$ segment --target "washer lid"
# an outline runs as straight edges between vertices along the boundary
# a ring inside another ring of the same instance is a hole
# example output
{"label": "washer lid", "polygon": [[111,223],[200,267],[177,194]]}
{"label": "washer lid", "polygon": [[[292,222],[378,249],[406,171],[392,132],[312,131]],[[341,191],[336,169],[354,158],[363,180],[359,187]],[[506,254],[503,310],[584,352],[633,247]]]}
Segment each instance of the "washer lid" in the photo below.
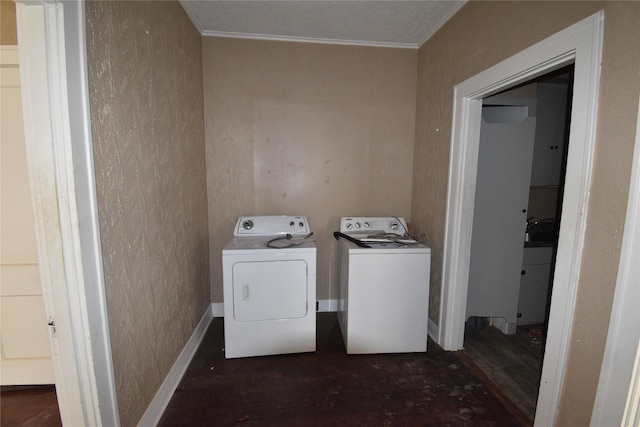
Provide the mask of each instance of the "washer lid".
{"label": "washer lid", "polygon": [[413,245],[406,245],[375,243],[370,245],[370,248],[363,248],[358,246],[354,243],[341,238],[340,242],[348,251],[349,255],[362,254],[400,254],[423,253],[431,254],[431,249],[422,243],[417,243]]}

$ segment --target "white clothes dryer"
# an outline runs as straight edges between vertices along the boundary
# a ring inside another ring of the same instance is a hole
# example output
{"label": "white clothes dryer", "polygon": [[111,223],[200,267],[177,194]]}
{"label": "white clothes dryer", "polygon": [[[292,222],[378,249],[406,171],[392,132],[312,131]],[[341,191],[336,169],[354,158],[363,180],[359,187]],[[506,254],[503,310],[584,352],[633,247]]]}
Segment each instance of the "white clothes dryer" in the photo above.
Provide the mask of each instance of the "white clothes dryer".
{"label": "white clothes dryer", "polygon": [[338,319],[346,349],[348,354],[421,352],[427,351],[428,308],[431,250],[409,236],[405,219],[400,217],[342,217],[340,231],[334,234],[338,240],[339,272],[338,295]]}
{"label": "white clothes dryer", "polygon": [[233,358],[316,351],[316,246],[307,219],[302,216],[254,216],[239,218],[234,229],[234,238],[227,244],[222,253],[223,271],[225,353],[225,358]]}

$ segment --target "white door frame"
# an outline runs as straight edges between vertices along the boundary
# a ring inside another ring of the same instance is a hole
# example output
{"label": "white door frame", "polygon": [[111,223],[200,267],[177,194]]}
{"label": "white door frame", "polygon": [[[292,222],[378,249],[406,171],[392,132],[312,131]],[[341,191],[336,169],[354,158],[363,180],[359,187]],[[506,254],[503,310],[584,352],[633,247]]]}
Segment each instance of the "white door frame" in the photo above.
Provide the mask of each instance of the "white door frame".
{"label": "white door frame", "polygon": [[535,421],[535,425],[554,425],[559,397],[563,382],[583,248],[595,136],[604,17],[603,12],[598,12],[454,87],[453,117],[443,263],[442,293],[438,334],[438,342],[446,351],[463,349],[464,325],[475,190],[482,98],[572,63],[575,67],[573,104],[564,196],[546,347]]}
{"label": "white door frame", "polygon": [[640,312],[637,306],[640,299],[640,287],[637,282],[640,275],[640,205],[640,99],[639,99],[634,151],[627,210],[617,280],[607,339],[591,423],[594,427],[604,425],[621,425],[625,426],[638,425],[638,405],[640,385],[640,361]]}
{"label": "white door frame", "polygon": [[86,64],[84,4],[82,0],[65,1],[17,0],[16,4],[26,148],[32,192],[43,296],[50,323],[50,337],[58,403],[63,425],[119,426],[119,420],[109,336],[96,199],[91,137]]}

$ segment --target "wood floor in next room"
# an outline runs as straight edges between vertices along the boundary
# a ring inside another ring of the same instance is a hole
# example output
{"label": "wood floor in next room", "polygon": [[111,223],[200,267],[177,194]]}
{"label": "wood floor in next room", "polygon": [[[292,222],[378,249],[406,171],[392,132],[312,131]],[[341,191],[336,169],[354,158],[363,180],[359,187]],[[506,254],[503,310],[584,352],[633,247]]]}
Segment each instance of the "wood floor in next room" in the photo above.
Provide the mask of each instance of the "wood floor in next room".
{"label": "wood floor in next room", "polygon": [[224,352],[223,318],[214,318],[201,345],[159,423],[159,427],[230,425],[275,426],[523,426],[530,424],[526,417],[495,387],[468,365],[468,360],[461,353],[445,352],[430,340],[427,353],[367,355],[346,355],[335,313],[317,313],[317,349],[315,353],[285,355],[225,360]]}
{"label": "wood floor in next room", "polygon": [[62,425],[58,407],[55,386],[53,385],[38,385],[34,386],[2,386],[0,394],[0,426],[5,427],[61,427]]}
{"label": "wood floor in next room", "polygon": [[544,324],[518,326],[515,334],[505,335],[496,328],[489,326],[478,328],[467,328],[465,332],[464,346],[465,350],[459,353],[470,362],[479,374],[499,389],[501,393],[508,396],[510,400],[532,423],[535,415],[543,359],[544,341]]}

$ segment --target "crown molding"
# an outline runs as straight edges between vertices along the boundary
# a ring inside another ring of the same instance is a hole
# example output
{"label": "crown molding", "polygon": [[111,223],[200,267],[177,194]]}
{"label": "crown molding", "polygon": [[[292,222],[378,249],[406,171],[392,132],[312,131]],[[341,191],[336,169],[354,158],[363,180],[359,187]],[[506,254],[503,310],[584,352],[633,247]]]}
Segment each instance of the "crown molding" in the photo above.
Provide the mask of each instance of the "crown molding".
{"label": "crown molding", "polygon": [[296,42],[322,44],[343,45],[393,48],[414,49],[418,49],[420,45],[415,43],[408,44],[404,43],[375,42],[351,40],[312,38],[289,36],[269,35],[244,33],[209,31],[206,30],[201,32],[202,36],[209,37],[216,37],[259,40],[274,41]]}

